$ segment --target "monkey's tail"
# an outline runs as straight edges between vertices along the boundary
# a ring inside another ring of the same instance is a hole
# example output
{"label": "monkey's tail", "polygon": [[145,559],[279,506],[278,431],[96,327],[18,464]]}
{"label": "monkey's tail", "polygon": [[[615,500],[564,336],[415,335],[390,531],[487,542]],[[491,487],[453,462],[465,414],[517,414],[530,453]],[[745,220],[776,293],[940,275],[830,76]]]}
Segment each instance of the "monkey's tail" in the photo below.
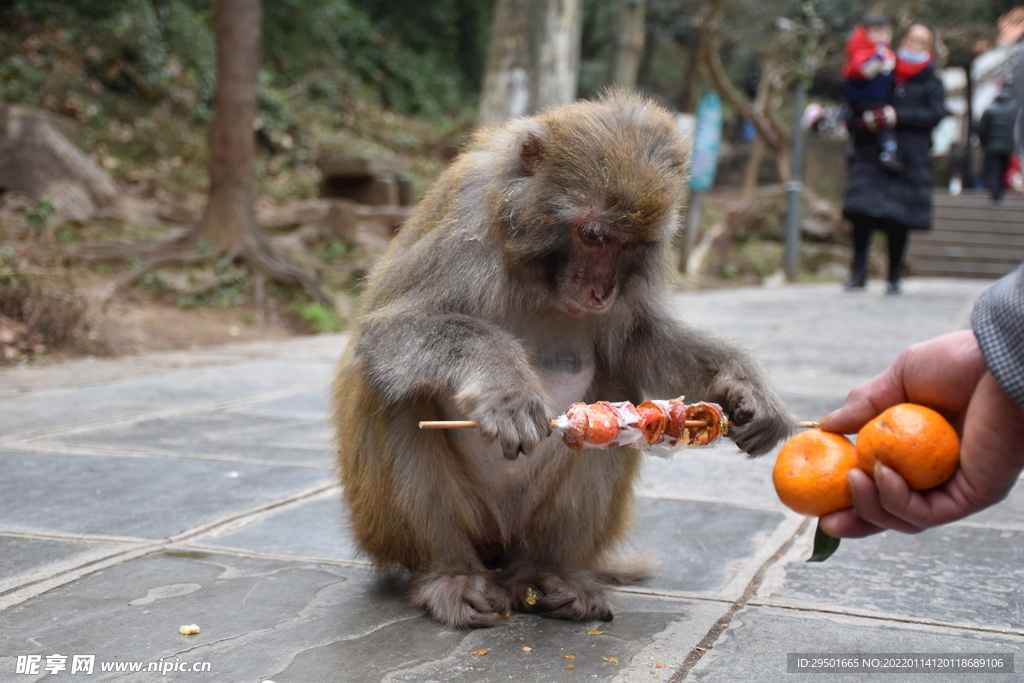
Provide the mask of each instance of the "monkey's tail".
{"label": "monkey's tail", "polygon": [[647,577],[660,567],[662,563],[651,550],[637,553],[630,554],[608,553],[601,561],[595,571],[596,577],[603,582],[615,585],[625,585],[635,583]]}

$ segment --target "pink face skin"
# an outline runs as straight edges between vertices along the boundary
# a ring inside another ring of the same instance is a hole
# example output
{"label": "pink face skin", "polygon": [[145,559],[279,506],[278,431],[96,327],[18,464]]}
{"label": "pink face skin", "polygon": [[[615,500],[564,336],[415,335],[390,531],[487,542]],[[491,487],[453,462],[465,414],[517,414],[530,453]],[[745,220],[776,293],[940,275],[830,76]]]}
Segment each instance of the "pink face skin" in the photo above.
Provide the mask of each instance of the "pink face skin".
{"label": "pink face skin", "polygon": [[934,41],[934,37],[931,31],[926,26],[919,24],[914,24],[908,30],[901,39],[900,47],[913,52],[930,52]]}
{"label": "pink face skin", "polygon": [[877,44],[881,43],[887,46],[891,44],[893,35],[891,27],[883,25],[875,25],[866,28],[867,35],[871,41]]}
{"label": "pink face skin", "polygon": [[631,255],[638,247],[634,244],[624,242],[611,232],[601,213],[591,210],[582,211],[577,221],[572,227],[575,261],[568,275],[568,287],[563,298],[565,310],[573,315],[604,312],[610,308],[617,295],[617,280],[622,259]]}
{"label": "pink face skin", "polygon": [[568,282],[569,286],[565,308],[571,315],[581,315],[585,313],[599,313],[609,309],[617,295],[616,278],[619,258],[622,252],[621,245],[609,242],[601,242],[587,235],[585,231],[575,239],[577,252],[575,267],[570,271]]}

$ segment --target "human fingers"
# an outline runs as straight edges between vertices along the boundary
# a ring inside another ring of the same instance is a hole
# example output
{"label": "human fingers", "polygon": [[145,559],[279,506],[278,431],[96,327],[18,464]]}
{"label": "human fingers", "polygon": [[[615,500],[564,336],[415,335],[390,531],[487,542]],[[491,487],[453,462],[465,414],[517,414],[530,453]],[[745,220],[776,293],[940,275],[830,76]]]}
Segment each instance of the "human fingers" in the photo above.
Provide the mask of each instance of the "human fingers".
{"label": "human fingers", "polygon": [[911,402],[932,407],[956,424],[969,403],[979,379],[986,369],[976,338],[970,329],[948,334],[908,347],[886,371],[851,391],[843,407],[822,419],[820,428],[837,433],[854,433],[870,420],[887,408],[902,402]]}
{"label": "human fingers", "polygon": [[871,533],[870,525],[910,533],[959,520],[1002,500],[1017,481],[1024,465],[1024,413],[1002,390],[991,373],[986,372],[979,380],[966,415],[959,466],[952,479],[939,488],[925,492],[912,491],[904,479],[892,468],[876,463],[872,478],[855,468],[848,476],[855,512],[864,523],[852,520],[830,522],[825,528],[827,533],[830,525],[835,524],[837,533]]}
{"label": "human fingers", "polygon": [[881,505],[878,490],[870,475],[855,467],[846,475],[853,501],[853,507],[820,517],[820,526],[825,533],[836,538],[848,537],[853,538],[864,537],[897,527],[902,531],[914,534],[921,529],[912,528],[900,520],[888,514]]}
{"label": "human fingers", "polygon": [[824,417],[819,424],[822,430],[843,434],[854,434],[869,421],[888,407],[907,400],[902,381],[902,370],[897,362],[884,372],[853,389],[849,394],[843,407]]}
{"label": "human fingers", "polygon": [[886,530],[863,519],[854,508],[849,508],[821,516],[819,520],[819,526],[824,533],[834,538],[862,538],[882,532]]}
{"label": "human fingers", "polygon": [[899,473],[877,461],[874,472],[874,482],[877,489],[880,507],[892,518],[899,519],[905,527],[893,526],[888,527],[898,530],[912,533],[960,519],[975,511],[965,504],[963,496],[957,494],[962,484],[963,474],[959,470],[952,480],[940,488],[925,492],[913,491]]}

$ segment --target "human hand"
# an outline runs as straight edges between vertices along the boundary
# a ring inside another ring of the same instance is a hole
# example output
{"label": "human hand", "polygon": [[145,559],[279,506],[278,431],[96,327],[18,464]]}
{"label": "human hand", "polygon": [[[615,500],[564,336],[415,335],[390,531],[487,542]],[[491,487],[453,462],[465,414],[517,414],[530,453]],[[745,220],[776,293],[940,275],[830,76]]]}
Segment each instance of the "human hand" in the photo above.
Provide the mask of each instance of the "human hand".
{"label": "human hand", "polygon": [[951,480],[928,492],[913,492],[902,477],[892,469],[878,463],[872,477],[856,467],[848,475],[854,507],[821,517],[821,530],[833,537],[862,537],[890,529],[910,533],[958,520],[1005,499],[1024,467],[1024,411],[1005,394],[986,367],[973,331],[954,332],[907,348],[888,370],[851,391],[844,407],[823,419],[820,427],[831,432],[854,433],[889,406],[904,402],[928,405],[944,415],[961,435],[960,466]]}
{"label": "human hand", "polygon": [[895,127],[897,120],[897,115],[895,109],[890,105],[886,105],[882,107],[865,111],[862,116],[862,120],[866,128],[870,131],[874,132],[891,129]]}
{"label": "human hand", "polygon": [[885,61],[879,57],[872,57],[864,62],[860,69],[862,74],[865,79],[869,80],[873,79],[882,73],[888,73],[884,71]]}
{"label": "human hand", "polygon": [[1017,192],[1024,192],[1024,176],[1019,172],[1015,172],[1010,176],[1010,180],[1009,185]]}

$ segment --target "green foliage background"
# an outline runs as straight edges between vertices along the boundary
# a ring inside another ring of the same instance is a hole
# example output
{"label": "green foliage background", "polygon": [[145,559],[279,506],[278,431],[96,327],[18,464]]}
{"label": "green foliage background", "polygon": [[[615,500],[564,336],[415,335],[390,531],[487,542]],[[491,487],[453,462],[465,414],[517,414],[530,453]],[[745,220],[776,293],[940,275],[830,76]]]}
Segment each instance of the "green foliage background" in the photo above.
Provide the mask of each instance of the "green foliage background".
{"label": "green foliage background", "polygon": [[[258,140],[264,153],[260,161],[261,192],[279,198],[316,192],[300,179],[283,180],[286,173],[309,164],[321,153],[422,156],[423,176],[436,170],[429,159],[446,159],[473,118],[485,58],[492,0],[449,0],[389,3],[372,0],[265,0]],[[108,169],[121,180],[150,182],[178,195],[205,186],[206,138],[216,83],[215,0],[0,0],[0,100],[13,104],[38,107],[79,121],[78,143],[90,153],[108,161]]]}
{"label": "green foliage background", "polygon": [[[264,3],[263,57],[269,84],[287,85],[318,71],[330,71],[338,81],[356,81],[378,97],[382,105],[399,112],[434,117],[459,112],[481,76],[491,4],[489,0],[445,0],[427,3],[386,3],[375,0],[276,0]],[[49,76],[62,81],[66,96],[86,91],[92,79],[115,91],[154,101],[168,99],[189,116],[208,117],[215,79],[214,1],[208,0],[79,0],[73,3],[42,0],[8,0],[2,4],[5,28],[0,36],[0,81],[5,99],[28,104],[58,84],[40,82],[45,76],[31,66],[58,55],[65,66],[62,73]],[[45,49],[25,55],[21,44],[29,34],[44,37]],[[61,37],[60,43],[45,41],[46,36]]]}
{"label": "green foliage background", "polygon": [[[259,92],[257,179],[258,202],[271,203],[316,195],[319,155],[400,156],[407,160],[417,194],[422,193],[463,143],[473,127],[486,58],[494,0],[263,0],[264,24]],[[127,194],[157,199],[157,205],[195,212],[208,183],[208,133],[216,82],[215,0],[0,0],[0,102],[46,110],[74,120],[74,141],[118,180]],[[967,65],[975,39],[995,37],[995,19],[1022,0],[723,0],[722,59],[730,78],[740,88],[759,68],[772,45],[778,17],[799,18],[801,3],[811,2],[822,20],[828,54],[812,86],[811,97],[838,100],[842,45],[851,28],[870,9],[887,13],[898,27],[911,18],[927,18],[939,31],[948,64]],[[61,270],[65,243],[162,236],[167,226],[138,224],[52,225],[52,205],[43,203],[0,227],[0,305],[0,313],[16,320],[44,321],[25,326],[17,349],[22,357],[85,332],[71,277],[45,279],[32,274],[44,269]],[[709,0],[648,0],[645,48],[638,80],[639,88],[671,108],[681,107]],[[218,286],[183,295],[157,271],[144,275],[138,286],[157,299],[174,298],[178,307],[226,310],[254,302],[254,283],[243,272],[206,265],[182,270],[190,286],[214,278]],[[579,95],[592,98],[606,87],[620,0],[584,0]],[[360,257],[350,246],[335,240],[291,256],[318,273],[333,291],[359,293],[360,276],[345,267]],[[777,270],[782,248],[773,238],[741,241],[721,269],[723,277],[738,277],[746,269],[761,278]],[[269,282],[268,303],[302,320],[306,328],[324,331],[341,329],[339,314]],[[131,268],[136,264],[97,264],[94,270]]]}
{"label": "green foliage background", "polygon": [[[414,158],[426,178],[450,157],[472,126],[486,59],[493,0],[264,0],[263,66],[260,78],[260,144],[269,155],[260,162],[261,191],[275,197],[313,192],[316,188],[281,181],[288,170],[301,169],[319,153],[399,154]],[[159,182],[173,191],[201,188],[205,181],[206,127],[211,117],[216,73],[215,0],[0,0],[0,100],[66,114],[81,123],[79,143],[97,156],[113,158],[110,169],[120,179]],[[813,85],[811,96],[838,99],[838,67],[846,34],[866,12],[879,6],[899,24],[912,10],[938,27],[952,64],[968,64],[974,39],[994,36],[994,20],[1019,0],[935,0],[915,3],[908,0],[814,0],[817,14],[825,21],[829,55]],[[645,53],[639,76],[639,88],[671,107],[679,106],[701,20],[707,14],[708,0],[648,0]],[[737,86],[758,70],[780,17],[799,17],[800,0],[725,0],[723,61]],[[592,97],[605,88],[619,0],[585,0],[579,95]]]}

